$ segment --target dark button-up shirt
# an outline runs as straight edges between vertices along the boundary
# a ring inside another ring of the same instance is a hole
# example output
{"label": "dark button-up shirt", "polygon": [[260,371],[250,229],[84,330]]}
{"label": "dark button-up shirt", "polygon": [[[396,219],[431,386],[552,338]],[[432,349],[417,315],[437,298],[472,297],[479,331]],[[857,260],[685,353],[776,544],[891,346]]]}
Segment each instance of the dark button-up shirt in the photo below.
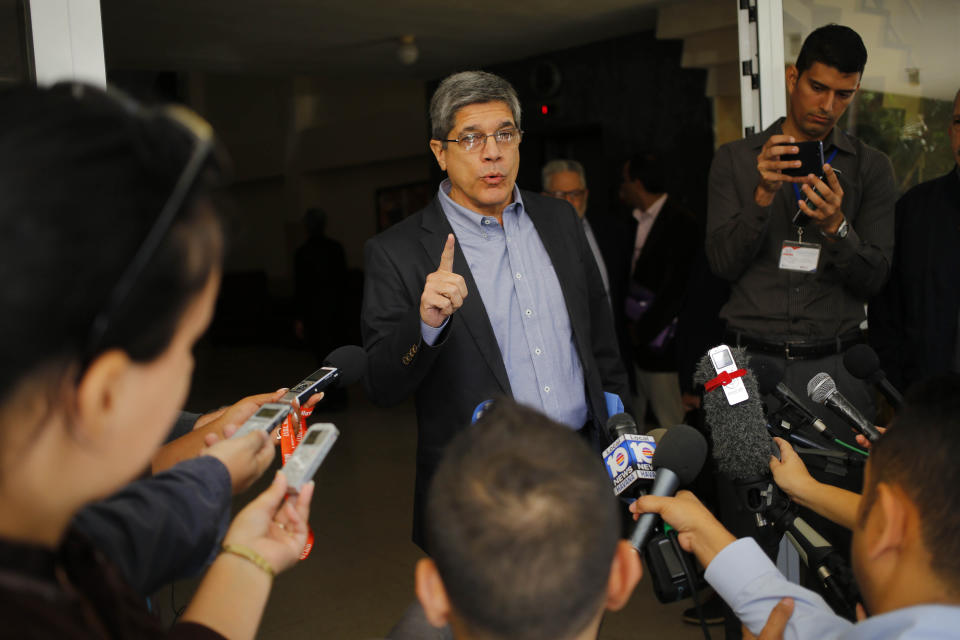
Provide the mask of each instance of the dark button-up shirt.
{"label": "dark button-up shirt", "polygon": [[831,165],[840,171],[838,178],[843,191],[842,210],[851,228],[845,239],[826,240],[812,223],[804,229],[803,241],[822,245],[818,268],[813,274],[778,269],[783,240],[798,240],[797,228],[790,222],[799,207],[791,183],[784,183],[769,207],[758,207],[753,196],[760,179],[756,166],[761,147],[770,136],[782,133],[782,118],[762,133],[722,146],[717,152],[710,170],[706,252],[712,271],[732,283],[731,297],[720,313],[731,328],[770,339],[809,340],[826,339],[854,330],[864,319],[864,303],[882,289],[890,270],[894,240],[894,205],[898,196],[891,163],[883,153],[834,128],[824,142],[826,156],[838,151]]}

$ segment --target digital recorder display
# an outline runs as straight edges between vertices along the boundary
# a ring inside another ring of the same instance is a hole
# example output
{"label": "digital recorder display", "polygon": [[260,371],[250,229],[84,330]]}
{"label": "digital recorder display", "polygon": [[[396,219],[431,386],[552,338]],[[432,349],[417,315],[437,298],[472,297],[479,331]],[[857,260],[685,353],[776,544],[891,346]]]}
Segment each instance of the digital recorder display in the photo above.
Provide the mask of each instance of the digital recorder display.
{"label": "digital recorder display", "polygon": [[716,369],[723,369],[729,366],[733,365],[732,357],[729,351],[724,350],[716,353],[712,357]]}
{"label": "digital recorder display", "polygon": [[315,444],[321,435],[321,432],[317,431],[312,431],[314,432],[309,433],[303,443],[307,445]]}
{"label": "digital recorder display", "polygon": [[280,410],[276,408],[264,407],[259,410],[255,416],[259,418],[270,419],[277,415]]}

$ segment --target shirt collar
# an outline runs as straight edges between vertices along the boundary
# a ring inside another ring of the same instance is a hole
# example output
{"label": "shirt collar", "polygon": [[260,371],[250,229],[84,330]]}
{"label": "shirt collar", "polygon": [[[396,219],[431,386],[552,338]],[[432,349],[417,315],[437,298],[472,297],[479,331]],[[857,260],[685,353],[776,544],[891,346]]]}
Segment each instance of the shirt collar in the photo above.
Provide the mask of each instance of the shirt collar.
{"label": "shirt collar", "polygon": [[[456,221],[469,228],[480,230],[484,219],[490,217],[462,206],[451,199],[449,195],[452,186],[450,181],[448,177],[439,184],[438,195],[443,211],[452,222]],[[513,202],[504,209],[504,214],[514,213],[519,217],[525,211],[519,188],[515,184],[513,191]]]}
{"label": "shirt collar", "polygon": [[[834,126],[828,136],[823,140],[825,152],[834,147],[849,154],[856,155],[856,148],[852,143],[848,135],[842,131],[836,126]],[[786,117],[781,117],[776,121],[754,140],[754,147],[760,149],[771,135],[783,134],[782,126]]]}
{"label": "shirt collar", "polygon": [[659,198],[645,211],[638,208],[633,209],[633,216],[638,222],[642,221],[642,217],[647,216],[655,220],[657,216],[663,207],[667,199],[667,194],[664,194]]}

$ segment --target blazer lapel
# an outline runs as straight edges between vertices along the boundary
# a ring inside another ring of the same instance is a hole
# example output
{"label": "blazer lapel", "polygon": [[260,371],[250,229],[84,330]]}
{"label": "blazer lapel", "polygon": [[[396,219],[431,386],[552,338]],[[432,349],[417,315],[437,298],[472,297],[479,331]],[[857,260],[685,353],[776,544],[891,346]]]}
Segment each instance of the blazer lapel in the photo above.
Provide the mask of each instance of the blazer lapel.
{"label": "blazer lapel", "polygon": [[[474,279],[458,242],[455,247],[454,271],[463,277],[468,291],[468,295],[463,305],[454,315],[451,322],[459,318],[463,323],[500,386],[505,394],[512,395],[509,380],[496,338]],[[443,212],[438,198],[435,198],[424,212],[422,226],[428,233],[422,236],[421,243],[432,265],[438,264],[447,235],[453,231]]]}

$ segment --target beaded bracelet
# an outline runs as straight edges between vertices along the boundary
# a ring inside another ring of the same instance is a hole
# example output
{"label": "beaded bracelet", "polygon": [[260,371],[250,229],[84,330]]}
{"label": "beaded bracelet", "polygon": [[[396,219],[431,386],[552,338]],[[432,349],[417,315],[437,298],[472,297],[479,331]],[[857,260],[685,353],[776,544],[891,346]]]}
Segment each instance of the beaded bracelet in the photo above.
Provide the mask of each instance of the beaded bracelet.
{"label": "beaded bracelet", "polygon": [[265,558],[257,552],[245,546],[232,544],[222,544],[222,552],[229,553],[244,558],[265,572],[271,579],[275,576],[275,572],[273,568]]}

